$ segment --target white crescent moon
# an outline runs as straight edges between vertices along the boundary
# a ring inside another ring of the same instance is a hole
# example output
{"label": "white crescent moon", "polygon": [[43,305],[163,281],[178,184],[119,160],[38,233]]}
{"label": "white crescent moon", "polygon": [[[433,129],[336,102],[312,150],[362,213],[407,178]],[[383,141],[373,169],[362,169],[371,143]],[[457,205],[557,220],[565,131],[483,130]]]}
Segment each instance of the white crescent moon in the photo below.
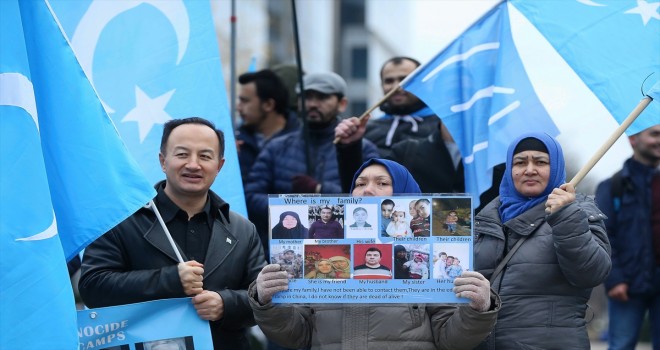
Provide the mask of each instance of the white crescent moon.
{"label": "white crescent moon", "polygon": [[591,0],[576,0],[576,1],[585,5],[597,7],[601,6],[605,6],[607,5],[597,3]]}
{"label": "white crescent moon", "polygon": [[16,239],[16,241],[31,241],[42,240],[50,238],[56,235],[57,235],[57,225],[54,211],[52,214],[52,221],[49,227],[45,230],[44,231],[28,237],[20,238]]}
{"label": "white crescent moon", "polygon": [[34,121],[38,132],[39,130],[38,116],[37,112],[33,86],[31,82],[25,75],[18,73],[2,73],[0,76],[0,89],[3,93],[0,96],[0,105],[15,106],[24,109],[32,118]]}
{"label": "white crescent moon", "polygon": [[[95,50],[102,31],[109,22],[115,17],[124,12],[136,7],[141,4],[149,4],[161,11],[167,17],[174,29],[177,37],[178,45],[177,65],[180,62],[188,46],[190,30],[189,18],[183,0],[169,1],[143,0],[129,1],[103,1],[95,0],[91,4],[79,22],[71,38],[71,44],[85,73],[92,84],[94,86],[92,70],[92,66]],[[107,110],[111,111],[110,107],[104,104]]]}
{"label": "white crescent moon", "polygon": [[[19,73],[2,73],[0,76],[0,91],[4,91],[0,96],[0,105],[15,106],[24,109],[32,118],[38,133],[39,129],[38,117],[34,93],[33,85],[29,79],[24,75]],[[57,226],[54,212],[53,211],[51,223],[47,229],[34,235],[28,237],[15,239],[18,241],[31,241],[47,239],[57,235]]]}

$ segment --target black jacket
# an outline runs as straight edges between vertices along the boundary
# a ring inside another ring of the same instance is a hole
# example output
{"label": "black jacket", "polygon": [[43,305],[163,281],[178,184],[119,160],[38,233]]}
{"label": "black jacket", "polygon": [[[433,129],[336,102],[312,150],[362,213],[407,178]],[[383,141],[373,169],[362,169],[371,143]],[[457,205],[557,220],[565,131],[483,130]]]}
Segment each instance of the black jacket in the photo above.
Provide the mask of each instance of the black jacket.
{"label": "black jacket", "polygon": [[[628,293],[637,296],[651,296],[660,294],[660,285],[654,282],[654,273],[660,266],[656,264],[653,247],[653,235],[651,223],[652,207],[652,180],[656,170],[652,167],[645,165],[630,157],[624,164],[620,180],[620,192],[616,201],[612,183],[613,179],[609,178],[599,184],[596,191],[596,202],[598,206],[608,218],[605,222],[608,236],[612,246],[612,270],[604,284],[607,291],[621,283],[628,283]],[[614,208],[617,201],[619,208]]]}
{"label": "black jacket", "polygon": [[245,187],[248,175],[252,167],[256,161],[260,151],[271,140],[295,131],[299,129],[300,124],[295,113],[290,113],[287,118],[287,122],[284,128],[270,137],[261,147],[258,144],[257,137],[254,131],[242,126],[238,128],[235,134],[236,140],[243,142],[238,151],[238,156],[242,179],[243,185]]}
{"label": "black jacket", "polygon": [[[84,254],[79,288],[82,299],[88,307],[93,308],[141,302],[160,299],[186,297],[178,273],[176,256],[153,212],[149,209],[142,208],[88,246]],[[253,224],[229,209],[229,205],[210,190],[211,199],[220,211],[213,225],[211,238],[204,265],[204,289],[219,293],[224,303],[224,315],[221,320],[210,322],[215,349],[250,349],[245,328],[255,325],[254,320],[247,298],[247,289],[265,264],[262,246]]]}

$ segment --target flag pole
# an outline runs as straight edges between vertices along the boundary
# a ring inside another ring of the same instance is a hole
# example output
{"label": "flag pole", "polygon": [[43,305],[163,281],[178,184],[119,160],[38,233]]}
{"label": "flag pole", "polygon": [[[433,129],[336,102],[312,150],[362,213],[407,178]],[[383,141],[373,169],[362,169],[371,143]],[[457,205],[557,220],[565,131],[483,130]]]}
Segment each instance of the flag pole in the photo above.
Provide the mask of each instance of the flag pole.
{"label": "flag pole", "polygon": [[175,253],[177,258],[180,263],[184,262],[183,258],[178,249],[162,217],[153,200],[150,200],[148,204],[144,207],[152,210],[155,214],[160,224],[163,229],[168,240]]}
{"label": "flag pole", "polygon": [[[397,87],[391,90],[386,94],[377,102],[371,107],[358,117],[359,121],[361,121],[369,114],[383,103],[392,95],[397,91],[402,88],[401,85],[402,81]],[[340,137],[336,137],[333,141],[334,144],[337,144],[341,139]]]}
{"label": "flag pole", "polygon": [[301,54],[299,34],[297,19],[296,0],[291,0],[292,19],[296,58],[300,91],[300,97],[299,117],[301,118],[303,125],[302,132],[303,130],[303,137],[305,148],[305,156],[306,174],[313,177],[315,176],[309,149],[309,129],[304,94],[304,85],[302,61]]}
{"label": "flag pole", "polygon": [[237,29],[236,4],[235,0],[231,0],[230,30],[230,109],[229,113],[233,130],[236,131],[238,126],[235,115],[236,111],[236,43]]}
{"label": "flag pole", "polygon": [[[364,117],[370,113],[384,102],[393,94],[400,89],[402,89],[405,84],[414,77],[431,62],[433,62],[437,56],[443,53],[444,51],[450,44],[449,43],[446,47],[439,51],[440,52],[431,59],[417,67],[414,71],[409,74],[398,84],[397,88],[393,89],[384,96],[375,104],[365,112],[359,117],[358,116],[359,121],[362,121]],[[503,2],[507,0],[503,0],[494,5],[486,14],[475,21],[470,25],[467,28],[464,32],[468,30],[476,23],[495,9]],[[342,138],[338,137],[333,140],[333,144],[337,144]]]}
{"label": "flag pole", "polygon": [[570,181],[569,183],[575,187],[595,165],[625,131],[635,120],[649,104],[653,99],[649,96],[645,96],[627,117],[596,152],[592,157],[578,172]]}

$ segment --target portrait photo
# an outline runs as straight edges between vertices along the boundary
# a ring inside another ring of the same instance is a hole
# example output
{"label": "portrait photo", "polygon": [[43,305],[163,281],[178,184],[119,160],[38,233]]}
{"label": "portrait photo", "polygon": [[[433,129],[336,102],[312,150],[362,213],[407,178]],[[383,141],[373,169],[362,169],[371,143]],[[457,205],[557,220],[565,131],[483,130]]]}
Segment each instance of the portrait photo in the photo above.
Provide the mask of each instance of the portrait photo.
{"label": "portrait photo", "polygon": [[414,237],[411,225],[411,221],[414,217],[409,210],[409,203],[412,201],[416,203],[417,199],[406,198],[406,199],[394,197],[381,202],[381,223],[385,233],[381,233],[381,237],[392,238],[409,238]]}
{"label": "portrait photo", "polygon": [[472,202],[470,198],[433,198],[433,236],[471,236],[472,232],[472,224],[471,220],[472,210],[471,208]]}
{"label": "portrait photo", "polygon": [[431,202],[428,198],[420,198],[414,201],[412,200],[407,203],[405,207],[412,218],[409,221],[413,237],[430,237],[432,223],[431,222],[432,209]]}
{"label": "portrait photo", "polygon": [[308,218],[309,228],[307,238],[310,239],[344,239],[344,205],[315,205],[308,207]]}
{"label": "portrait photo", "polygon": [[304,278],[309,279],[347,279],[351,278],[350,265],[351,267],[351,247],[349,244],[329,245],[304,245]]}
{"label": "portrait photo", "polygon": [[270,255],[271,253],[270,261],[271,263],[280,265],[282,270],[287,272],[287,277],[290,279],[303,278],[303,245],[299,244],[275,244],[271,246]]}
{"label": "portrait photo", "polygon": [[308,235],[308,228],[307,224],[308,220],[308,206],[288,205],[274,205],[270,207],[271,239],[305,239]]}
{"label": "portrait photo", "polygon": [[470,246],[469,243],[437,243],[433,244],[432,273],[432,278],[437,279],[446,279],[452,281],[464,271],[470,270],[471,262]]}
{"label": "portrait photo", "polygon": [[354,279],[392,279],[392,272],[391,268],[392,264],[392,245],[388,244],[354,244],[354,271],[353,273]]}
{"label": "portrait photo", "polygon": [[345,238],[354,238],[358,239],[365,238],[377,238],[378,228],[378,212],[377,205],[373,204],[359,205],[361,204],[347,204],[345,210],[346,225]]}
{"label": "portrait photo", "polygon": [[144,342],[135,344],[136,350],[194,350],[193,337],[182,337],[176,338],[162,339]]}
{"label": "portrait photo", "polygon": [[396,244],[393,249],[394,251],[394,279],[430,279],[430,244]]}

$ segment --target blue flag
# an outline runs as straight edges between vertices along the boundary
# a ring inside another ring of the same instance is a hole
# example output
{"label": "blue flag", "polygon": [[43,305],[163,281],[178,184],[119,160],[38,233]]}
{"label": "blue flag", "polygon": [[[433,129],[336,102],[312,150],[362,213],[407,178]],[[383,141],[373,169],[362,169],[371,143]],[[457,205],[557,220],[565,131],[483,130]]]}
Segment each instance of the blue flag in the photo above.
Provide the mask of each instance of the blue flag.
{"label": "blue flag", "polygon": [[462,154],[465,171],[466,191],[473,194],[473,207],[479,206],[479,195],[492,186],[492,168],[505,160],[507,148],[511,140],[523,133],[542,130],[553,136],[559,135],[559,131],[539,100],[531,84],[512,40],[507,3],[503,2],[490,11],[452,43],[402,83],[403,87],[423,100],[443,121],[457,143]]}
{"label": "blue flag", "polygon": [[[651,98],[660,104],[660,81],[659,81],[648,91],[646,92],[647,96]],[[660,121],[656,120],[658,122],[660,122]]]}
{"label": "blue flag", "polygon": [[[649,74],[655,73],[649,81],[657,81],[660,77],[660,2],[647,0],[618,0],[564,1],[560,5],[552,1],[534,1],[512,0],[511,2],[545,37],[548,41],[599,99],[616,120],[621,123],[637,105],[643,96],[640,90],[642,83]],[[652,103],[646,109],[627,130],[628,135],[632,135],[660,122],[660,104]]]}
{"label": "blue flag", "polygon": [[83,1],[51,0],[53,8],[58,17],[85,72],[95,87],[102,101],[128,148],[140,165],[151,183],[165,179],[158,158],[163,125],[168,120],[195,116],[210,120],[225,133],[225,163],[212,188],[239,213],[247,214],[232,124],[209,1],[141,1],[133,0],[111,1]]}
{"label": "blue flag", "polygon": [[149,201],[156,193],[128,153],[74,55],[46,1],[0,0],[0,146],[0,162],[2,169],[0,176],[0,231],[2,254],[0,261],[0,343],[6,349],[77,349],[76,313],[73,293],[67,273],[66,260]]}

